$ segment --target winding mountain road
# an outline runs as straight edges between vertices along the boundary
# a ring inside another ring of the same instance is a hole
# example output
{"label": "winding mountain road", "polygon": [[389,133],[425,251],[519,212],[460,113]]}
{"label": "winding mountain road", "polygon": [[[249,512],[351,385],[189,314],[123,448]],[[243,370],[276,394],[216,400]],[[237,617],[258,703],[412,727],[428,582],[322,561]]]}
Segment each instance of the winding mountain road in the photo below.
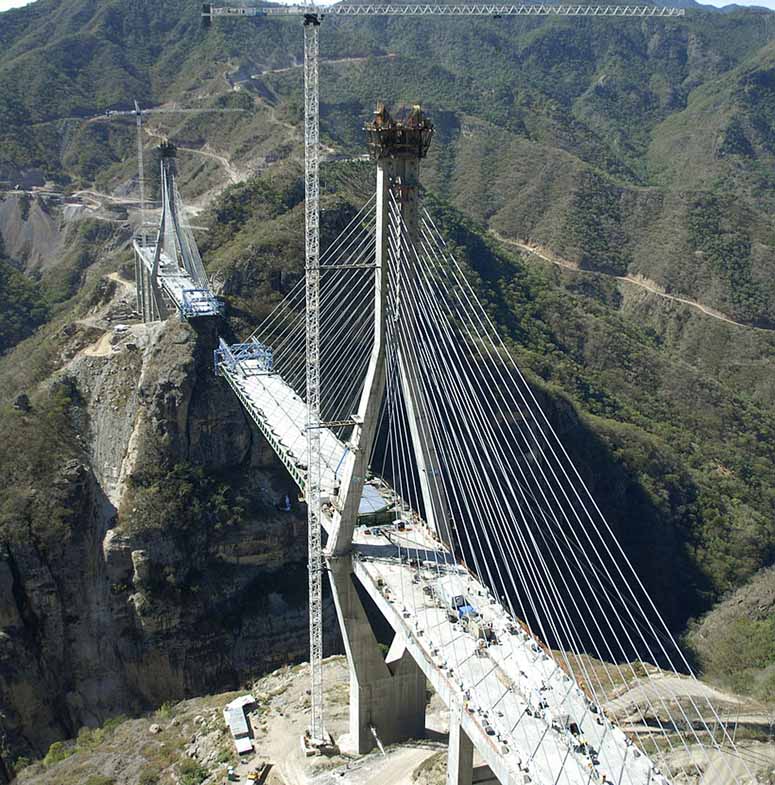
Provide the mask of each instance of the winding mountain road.
{"label": "winding mountain road", "polygon": [[639,277],[631,275],[620,276],[600,271],[583,269],[574,263],[551,254],[539,245],[522,242],[506,237],[493,230],[489,230],[490,234],[500,242],[517,248],[554,265],[574,272],[591,275],[603,276],[634,285],[662,298],[682,304],[699,311],[705,315],[728,324],[747,329],[768,332],[772,332],[771,328],[759,327],[737,321],[721,312],[690,299],[667,293],[660,288],[654,283]]}

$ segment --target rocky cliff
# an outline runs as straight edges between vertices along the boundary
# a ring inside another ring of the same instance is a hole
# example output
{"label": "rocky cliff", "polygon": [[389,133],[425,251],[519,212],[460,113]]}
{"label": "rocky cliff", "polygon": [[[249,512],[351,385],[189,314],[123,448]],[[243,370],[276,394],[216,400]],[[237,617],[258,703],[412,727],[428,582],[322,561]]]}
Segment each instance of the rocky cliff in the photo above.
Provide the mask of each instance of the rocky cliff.
{"label": "rocky cliff", "polygon": [[[65,390],[63,410],[70,436],[65,454],[53,444],[48,457],[52,488],[23,488],[29,505],[4,510],[0,570],[0,698],[6,764],[20,754],[43,754],[50,743],[120,712],[135,711],[174,698],[235,686],[248,676],[303,657],[306,651],[305,528],[303,509],[284,514],[275,508],[283,494],[297,495],[288,477],[211,367],[213,329],[174,322],[133,326],[124,334],[89,325],[94,341],[77,351],[43,392],[33,393],[12,412],[19,429],[41,427],[36,418]],[[43,523],[32,511],[38,494],[45,494],[49,515]],[[86,328],[77,324],[73,341]]]}

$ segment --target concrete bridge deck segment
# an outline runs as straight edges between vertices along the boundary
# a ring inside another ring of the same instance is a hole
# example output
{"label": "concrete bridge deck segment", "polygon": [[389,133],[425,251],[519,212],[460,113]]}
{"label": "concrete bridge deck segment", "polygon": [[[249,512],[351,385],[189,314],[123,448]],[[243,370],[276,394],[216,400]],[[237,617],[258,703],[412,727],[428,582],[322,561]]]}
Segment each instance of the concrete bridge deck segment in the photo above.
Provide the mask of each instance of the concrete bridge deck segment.
{"label": "concrete bridge deck segment", "polygon": [[[354,573],[394,629],[447,706],[458,709],[463,730],[501,783],[608,783],[640,785],[661,780],[646,757],[640,753],[620,729],[611,724],[577,684],[539,644],[516,623],[482,583],[464,567],[456,564],[443,545],[434,542],[428,530],[422,524],[400,532],[389,532],[390,541],[384,553],[375,554],[375,534],[365,535],[365,527],[358,528],[354,541]],[[484,646],[443,605],[434,589],[440,580],[453,578],[484,621],[492,626],[496,640]],[[577,734],[569,729],[575,722]]]}
{"label": "concrete bridge deck segment", "polygon": [[[230,369],[226,364],[221,364],[219,371],[226,379],[250,415],[288,470],[300,489],[304,489],[308,461],[306,435],[307,406],[303,399],[277,374],[264,371],[257,360],[243,360]],[[325,506],[336,494],[339,480],[338,476],[347,448],[329,428],[322,428],[320,435],[321,473],[321,495]],[[380,501],[380,493],[372,483],[361,501],[360,510],[362,514],[374,513],[392,503],[389,488],[383,491],[388,498]],[[323,527],[329,532],[332,524],[330,514],[323,516]]]}
{"label": "concrete bridge deck segment", "polygon": [[[186,318],[210,317],[220,315],[222,311],[221,303],[209,289],[203,289],[187,271],[183,269],[163,251],[160,251],[158,269],[155,279],[162,293],[168,301],[172,303],[177,311]],[[144,268],[144,272],[149,278],[153,277],[157,249],[156,244],[144,245],[135,240],[134,248]]]}
{"label": "concrete bridge deck segment", "polygon": [[[507,611],[474,574],[456,562],[451,553],[416,513],[409,512],[386,482],[373,478],[369,482],[373,507],[400,509],[401,527],[359,525],[354,532],[352,556],[328,561],[333,581],[339,581],[338,602],[349,607],[337,609],[352,627],[345,632],[346,644],[366,650],[365,660],[374,660],[377,647],[362,636],[364,613],[353,592],[341,591],[354,576],[396,633],[389,655],[350,676],[357,684],[350,705],[357,722],[350,727],[363,738],[367,729],[379,735],[391,720],[391,711],[380,712],[379,703],[392,688],[396,694],[392,718],[400,717],[409,725],[424,717],[424,704],[409,712],[407,704],[417,703],[417,685],[427,680],[449,708],[461,741],[456,748],[465,752],[469,741],[503,785],[525,785],[533,781],[542,785],[667,785],[664,777],[545,650]],[[257,362],[250,360],[218,367],[299,486],[303,489],[307,465],[305,424],[306,403],[278,374],[263,372]],[[338,468],[348,448],[328,429],[321,429],[323,527],[332,530]],[[452,579],[494,635],[488,642],[471,632],[444,601],[439,585]],[[470,760],[460,764],[469,769],[469,777],[457,777],[455,783],[470,782]],[[372,511],[362,505],[361,514]]]}

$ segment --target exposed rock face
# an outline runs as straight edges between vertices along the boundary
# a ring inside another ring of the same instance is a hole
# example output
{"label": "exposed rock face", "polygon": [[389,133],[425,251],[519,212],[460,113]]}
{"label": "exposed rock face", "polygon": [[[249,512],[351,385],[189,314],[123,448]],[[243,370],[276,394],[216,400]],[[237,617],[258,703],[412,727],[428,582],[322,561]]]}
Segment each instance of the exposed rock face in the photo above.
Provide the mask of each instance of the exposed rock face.
{"label": "exposed rock face", "polygon": [[64,229],[58,206],[47,202],[43,197],[32,197],[21,192],[0,199],[0,235],[11,258],[23,261],[25,271],[38,273],[57,262],[64,248]]}
{"label": "exposed rock face", "polygon": [[62,465],[53,492],[68,515],[69,530],[53,550],[34,542],[0,544],[0,729],[6,736],[0,755],[42,754],[53,740],[75,734],[80,726],[192,694],[235,687],[249,676],[307,656],[306,578],[306,531],[303,509],[284,514],[275,508],[283,494],[297,495],[291,481],[223,383],[211,371],[213,331],[173,321],[155,325],[137,325],[111,345],[104,338],[76,355],[65,370],[81,401],[72,414],[84,446],[82,459]]}

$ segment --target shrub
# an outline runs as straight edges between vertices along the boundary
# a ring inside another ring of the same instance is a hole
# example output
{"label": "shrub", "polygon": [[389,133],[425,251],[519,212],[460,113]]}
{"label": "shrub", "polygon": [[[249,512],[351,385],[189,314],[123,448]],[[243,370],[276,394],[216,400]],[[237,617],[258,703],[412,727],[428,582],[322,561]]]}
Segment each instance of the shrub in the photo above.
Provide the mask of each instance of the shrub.
{"label": "shrub", "polygon": [[161,719],[171,719],[174,715],[174,703],[166,701],[160,705],[156,712],[157,717]]}
{"label": "shrub", "polygon": [[95,774],[88,777],[86,781],[85,780],[85,785],[115,785],[115,780],[111,777],[100,775]]}
{"label": "shrub", "polygon": [[207,769],[201,766],[198,762],[191,758],[187,758],[179,764],[178,769],[181,785],[199,785],[208,777],[209,773]]}
{"label": "shrub", "polygon": [[51,766],[64,760],[76,752],[75,748],[67,745],[63,742],[59,741],[52,744],[43,760],[44,766]]}
{"label": "shrub", "polygon": [[154,769],[147,768],[141,771],[138,780],[138,785],[157,785],[159,781],[159,772]]}
{"label": "shrub", "polygon": [[25,756],[20,756],[13,762],[13,769],[15,773],[18,773],[28,766],[32,763],[31,759]]}

